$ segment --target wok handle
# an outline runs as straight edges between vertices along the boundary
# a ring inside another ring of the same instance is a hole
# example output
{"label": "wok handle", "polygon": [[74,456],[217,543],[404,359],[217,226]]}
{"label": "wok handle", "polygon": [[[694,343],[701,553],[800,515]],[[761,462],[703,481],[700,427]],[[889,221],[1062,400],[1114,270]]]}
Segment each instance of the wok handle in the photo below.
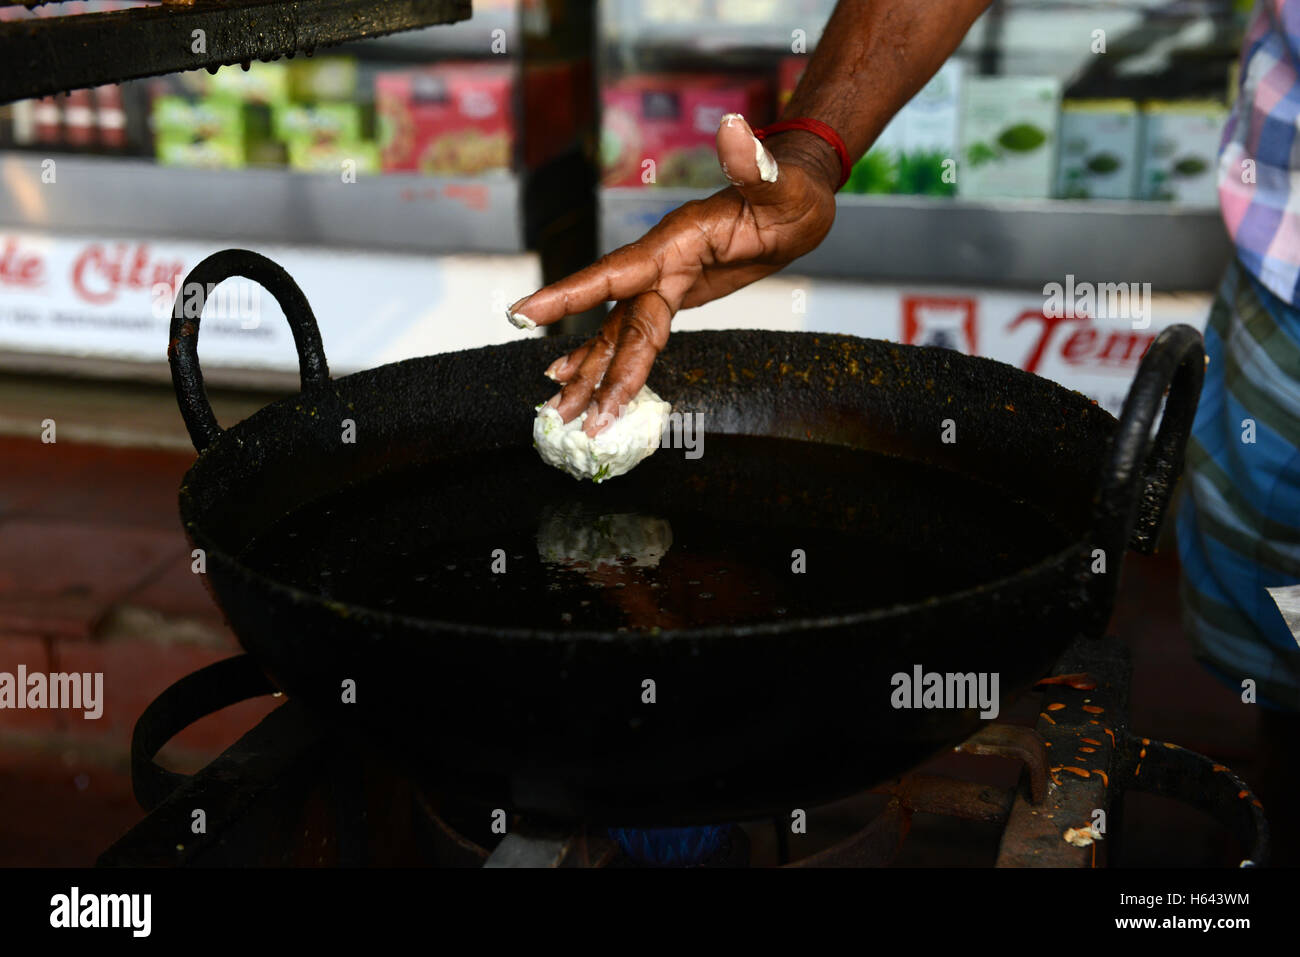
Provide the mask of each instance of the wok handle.
{"label": "wok handle", "polygon": [[181,679],[167,689],[146,708],[134,726],[131,748],[131,773],[134,797],[144,811],[153,811],[190,776],[162,768],[154,759],[163,746],[175,735],[200,719],[236,703],[276,692],[276,688],[249,655],[239,655],[207,666]]}
{"label": "wok handle", "polygon": [[329,381],[329,372],[316,319],[301,289],[282,267],[260,254],[243,249],[228,249],[209,256],[192,269],[181,286],[173,307],[169,338],[168,355],[173,384],[182,416],[196,450],[202,453],[222,432],[206,395],[197,350],[201,314],[208,294],[215,285],[231,277],[241,276],[255,281],[272,293],[285,315],[292,331],[299,360],[301,383],[304,392]]}
{"label": "wok handle", "polygon": [[[1163,329],[1146,352],[1124,402],[1101,481],[1094,519],[1094,540],[1115,560],[1127,547],[1143,553],[1152,552],[1175,485],[1182,471],[1185,451],[1200,394],[1205,368],[1205,355],[1200,332],[1188,325],[1180,324]],[[1149,437],[1167,389],[1168,397],[1154,442]]]}

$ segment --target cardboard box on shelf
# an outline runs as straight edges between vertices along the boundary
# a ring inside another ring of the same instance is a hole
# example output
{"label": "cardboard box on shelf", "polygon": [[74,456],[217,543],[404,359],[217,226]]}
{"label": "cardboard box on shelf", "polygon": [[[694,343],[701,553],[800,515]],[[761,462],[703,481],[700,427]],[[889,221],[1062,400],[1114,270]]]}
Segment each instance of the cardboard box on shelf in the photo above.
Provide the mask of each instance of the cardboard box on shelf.
{"label": "cardboard box on shelf", "polygon": [[242,140],[246,127],[246,114],[240,102],[224,98],[210,98],[192,99],[176,96],[162,96],[153,100],[151,122],[155,134],[160,137],[166,136],[174,139],[187,138],[225,138],[237,141]]}
{"label": "cardboard box on shelf", "polygon": [[212,169],[229,169],[242,168],[247,165],[243,139],[225,135],[196,138],[171,134],[163,134],[157,138],[155,147],[157,161],[161,166]]}
{"label": "cardboard box on shelf", "polygon": [[958,170],[958,195],[971,198],[1046,198],[1052,194],[1055,181],[1061,83],[1054,77],[969,77],[964,84]]}
{"label": "cardboard box on shelf", "polygon": [[320,142],[357,141],[361,139],[364,125],[361,105],[350,103],[320,103],[312,105],[297,103],[282,103],[272,109],[272,126],[275,136],[286,143],[301,140]]}
{"label": "cardboard box on shelf", "polygon": [[1153,101],[1143,104],[1142,158],[1139,195],[1144,199],[1173,201],[1189,205],[1214,206],[1218,201],[1217,176],[1217,159],[1222,130],[1228,111],[1222,104],[1211,101]]}
{"label": "cardboard box on shelf", "polygon": [[379,173],[382,168],[379,146],[373,142],[359,141],[315,141],[308,139],[298,139],[288,143],[288,164],[291,169],[304,172],[341,174],[347,170],[362,175]]}
{"label": "cardboard box on shelf", "polygon": [[299,102],[352,102],[357,96],[359,70],[356,58],[349,56],[318,56],[311,58],[296,58],[288,63],[288,83],[290,97]]}
{"label": "cardboard box on shelf", "polygon": [[515,128],[512,110],[513,69],[510,65],[479,63],[444,63],[433,67],[380,72],[375,79],[375,100],[383,167],[385,171],[417,171],[445,175],[469,175],[512,168]]}
{"label": "cardboard box on shelf", "polygon": [[904,141],[902,120],[897,114],[887,125],[866,153],[854,165],[849,179],[841,191],[852,194],[890,194],[898,192],[900,187],[899,170]]}
{"label": "cardboard box on shelf", "polygon": [[160,96],[153,101],[151,114],[155,143],[155,156],[161,165],[213,168],[241,167],[248,165],[282,165],[284,161],[283,147],[271,135],[270,115],[266,107],[247,105],[225,97],[208,97],[196,99],[174,96]]}
{"label": "cardboard box on shelf", "polygon": [[963,64],[951,58],[900,112],[902,141],[899,162],[899,192],[908,194],[951,195],[956,192],[955,178],[959,131]]}
{"label": "cardboard box on shelf", "polygon": [[[954,59],[946,62],[924,88],[891,119],[865,156],[859,159],[843,191],[847,193],[890,193],[951,195],[956,191],[954,162],[957,158],[963,64]],[[780,101],[783,107],[802,75],[807,57],[784,57],[779,70],[781,88]]]}
{"label": "cardboard box on shelf", "polygon": [[1056,193],[1061,198],[1130,199],[1136,197],[1141,127],[1141,116],[1135,101],[1119,99],[1066,101],[1062,106],[1058,173]]}
{"label": "cardboard box on shelf", "polygon": [[716,154],[716,134],[723,115],[741,112],[754,127],[768,121],[771,87],[763,78],[707,74],[631,75],[604,90],[601,147],[604,186],[680,186],[705,188],[726,185]]}
{"label": "cardboard box on shelf", "polygon": [[214,74],[209,74],[205,71],[195,71],[195,77],[200,81],[204,94],[211,97],[226,97],[239,102],[254,104],[270,105],[285,102],[290,98],[289,67],[285,61],[264,62],[252,61],[247,70],[234,65],[221,68]]}

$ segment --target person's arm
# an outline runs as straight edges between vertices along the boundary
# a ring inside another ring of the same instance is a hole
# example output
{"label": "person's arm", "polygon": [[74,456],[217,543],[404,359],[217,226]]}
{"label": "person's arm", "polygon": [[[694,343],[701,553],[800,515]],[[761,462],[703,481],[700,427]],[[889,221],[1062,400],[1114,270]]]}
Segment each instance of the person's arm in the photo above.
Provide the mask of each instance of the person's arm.
{"label": "person's arm", "polygon": [[[666,342],[674,313],[716,299],[779,270],[820,243],[832,225],[841,171],[836,151],[816,135],[799,130],[772,136],[761,146],[742,117],[725,117],[716,137],[719,160],[732,186],[672,211],[640,240],[610,253],[594,264],[527,297],[510,307],[511,320],[520,326],[547,325],[611,300],[616,303],[598,335],[545,370],[564,388],[551,400],[567,423],[586,409],[591,412],[583,430],[592,436],[613,421],[645,383],[654,360]],[[829,124],[844,141],[853,159],[862,156],[890,119],[934,75],[991,0],[839,0],[784,116],[813,118]]]}
{"label": "person's arm", "polygon": [[[839,134],[854,161],[862,157],[895,114],[930,80],[961,42],[976,18],[991,4],[989,0],[839,0],[782,118],[810,117],[829,124]],[[835,190],[842,176],[835,151],[813,134],[797,131],[772,137],[766,142],[780,161],[784,151],[808,164],[815,161],[829,186]]]}

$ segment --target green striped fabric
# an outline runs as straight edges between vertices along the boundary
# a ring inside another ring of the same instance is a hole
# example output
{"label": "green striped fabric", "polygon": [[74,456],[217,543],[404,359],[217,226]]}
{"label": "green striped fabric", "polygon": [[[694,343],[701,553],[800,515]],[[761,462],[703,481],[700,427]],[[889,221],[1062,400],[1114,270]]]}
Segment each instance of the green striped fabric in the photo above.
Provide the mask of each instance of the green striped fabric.
{"label": "green striped fabric", "polygon": [[1183,569],[1182,596],[1185,623],[1198,658],[1235,688],[1252,679],[1262,705],[1300,711],[1300,648],[1265,589],[1300,582],[1300,362],[1300,312],[1271,293],[1236,262],[1227,271],[1210,315],[1204,339],[1210,362],[1188,452],[1178,524],[1179,551]]}

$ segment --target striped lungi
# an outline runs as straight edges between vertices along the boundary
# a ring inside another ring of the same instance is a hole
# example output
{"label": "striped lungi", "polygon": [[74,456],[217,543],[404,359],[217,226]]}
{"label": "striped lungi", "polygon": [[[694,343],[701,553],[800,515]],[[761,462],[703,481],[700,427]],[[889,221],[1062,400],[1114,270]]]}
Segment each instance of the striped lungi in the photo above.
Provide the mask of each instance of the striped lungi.
{"label": "striped lungi", "polygon": [[1197,657],[1221,678],[1239,688],[1243,679],[1253,679],[1261,705],[1300,711],[1300,649],[1265,588],[1300,583],[1300,310],[1277,298],[1236,261],[1227,270],[1211,312],[1204,340],[1210,362],[1187,454],[1183,500],[1176,524],[1183,577],[1181,589],[1185,624]]}

